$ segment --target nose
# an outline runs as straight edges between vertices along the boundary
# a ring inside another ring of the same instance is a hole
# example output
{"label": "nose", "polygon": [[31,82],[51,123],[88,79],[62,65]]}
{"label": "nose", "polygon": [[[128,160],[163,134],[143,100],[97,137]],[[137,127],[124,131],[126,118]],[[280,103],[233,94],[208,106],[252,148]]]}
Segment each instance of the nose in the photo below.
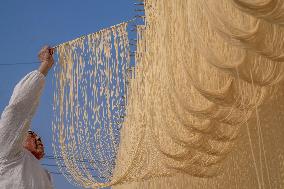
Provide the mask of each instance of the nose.
{"label": "nose", "polygon": [[39,142],[37,141],[42,142],[41,139],[41,137],[36,136],[35,138],[36,142]]}
{"label": "nose", "polygon": [[35,142],[39,145],[42,145],[42,142],[39,140],[38,140]]}
{"label": "nose", "polygon": [[36,142],[37,145],[39,146],[43,146],[42,141],[37,139]]}

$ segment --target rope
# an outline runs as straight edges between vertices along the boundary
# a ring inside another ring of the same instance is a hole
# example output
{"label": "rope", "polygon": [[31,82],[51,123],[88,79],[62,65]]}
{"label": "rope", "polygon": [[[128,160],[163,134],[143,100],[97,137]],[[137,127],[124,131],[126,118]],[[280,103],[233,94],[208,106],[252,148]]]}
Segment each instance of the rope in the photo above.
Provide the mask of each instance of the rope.
{"label": "rope", "polygon": [[[71,41],[83,40],[84,39],[88,36],[91,35],[98,33],[100,33],[110,28],[114,28],[120,25],[121,24],[117,24],[110,27],[106,28],[105,28],[95,32],[89,34],[83,35],[79,37],[69,41],[53,46],[55,47],[52,48],[56,49],[60,46],[64,45],[70,42]],[[38,64],[42,62],[39,61],[33,61],[29,62],[24,62],[8,63],[0,64],[0,66],[10,66],[21,65]],[[130,23],[135,21],[139,18],[135,17],[127,21],[123,22],[124,23]]]}
{"label": "rope", "polygon": [[23,65],[34,64],[38,64],[41,62],[39,61],[33,61],[29,62],[24,62],[10,63],[6,63],[0,64],[0,66],[8,66]]}
{"label": "rope", "polygon": [[[102,29],[93,33],[88,34],[84,35],[81,36],[72,40],[53,46],[55,47],[52,48],[56,49],[60,46],[64,45],[71,42],[72,41],[83,40],[88,36],[98,33],[104,32],[106,30],[112,29],[120,25],[121,25],[121,23],[119,24],[113,25],[113,26]],[[136,17],[134,18],[133,18],[127,21],[126,21],[122,23],[128,23],[133,22],[138,18]]]}

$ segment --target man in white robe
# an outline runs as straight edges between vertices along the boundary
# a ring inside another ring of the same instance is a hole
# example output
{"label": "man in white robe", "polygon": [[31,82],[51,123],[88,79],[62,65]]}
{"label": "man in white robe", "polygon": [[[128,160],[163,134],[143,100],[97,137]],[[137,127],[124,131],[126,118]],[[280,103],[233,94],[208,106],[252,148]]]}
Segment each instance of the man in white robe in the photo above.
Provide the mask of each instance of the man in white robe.
{"label": "man in white robe", "polygon": [[46,46],[39,52],[39,58],[42,62],[38,70],[33,71],[25,76],[15,87],[11,98],[8,105],[7,105],[2,114],[0,120],[0,189],[53,189],[50,176],[46,170],[41,165],[39,161],[44,155],[44,148],[39,137],[34,133],[29,131],[32,118],[33,117],[39,102],[40,98],[45,82],[45,77],[52,66],[54,62],[53,59],[53,49]]}

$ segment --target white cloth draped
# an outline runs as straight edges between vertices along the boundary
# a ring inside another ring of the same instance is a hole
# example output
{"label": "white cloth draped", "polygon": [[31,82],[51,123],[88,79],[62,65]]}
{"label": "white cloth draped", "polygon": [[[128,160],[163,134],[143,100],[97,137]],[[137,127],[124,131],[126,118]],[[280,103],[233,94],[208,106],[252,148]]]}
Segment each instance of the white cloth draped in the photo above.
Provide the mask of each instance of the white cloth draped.
{"label": "white cloth draped", "polygon": [[42,168],[39,162],[30,152],[23,148],[23,142],[28,132],[32,118],[38,105],[42,90],[44,88],[45,78],[43,74],[38,71],[33,71],[25,76],[15,87],[8,106],[4,110],[1,116],[0,123],[0,189],[51,189],[52,187],[50,177],[46,170]]}

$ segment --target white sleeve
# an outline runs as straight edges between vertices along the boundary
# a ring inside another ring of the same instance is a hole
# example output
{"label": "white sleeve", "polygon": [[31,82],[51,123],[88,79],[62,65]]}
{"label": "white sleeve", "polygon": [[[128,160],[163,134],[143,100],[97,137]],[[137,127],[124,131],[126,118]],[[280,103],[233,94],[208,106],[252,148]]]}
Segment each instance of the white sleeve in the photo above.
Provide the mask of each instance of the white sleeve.
{"label": "white sleeve", "polygon": [[11,98],[8,105],[4,110],[1,116],[0,123],[0,158],[7,158],[11,156],[15,156],[21,152],[23,148],[23,142],[30,126],[30,123],[37,107],[41,94],[43,88],[45,83],[45,76],[38,71],[33,71],[25,76],[15,87]]}

